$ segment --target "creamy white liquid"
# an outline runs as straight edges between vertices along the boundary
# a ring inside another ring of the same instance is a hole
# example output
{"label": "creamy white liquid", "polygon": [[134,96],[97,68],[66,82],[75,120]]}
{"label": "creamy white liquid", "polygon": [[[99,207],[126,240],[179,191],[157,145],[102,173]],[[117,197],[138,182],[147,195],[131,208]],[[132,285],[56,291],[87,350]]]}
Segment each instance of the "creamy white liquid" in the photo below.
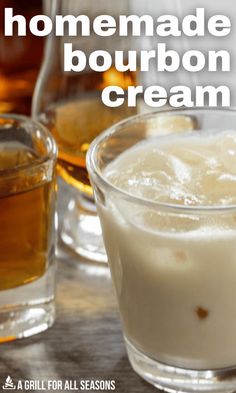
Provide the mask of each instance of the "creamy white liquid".
{"label": "creamy white liquid", "polygon": [[[209,369],[236,365],[236,209],[218,212],[193,212],[145,206],[123,198],[116,193],[110,193],[107,197],[105,206],[98,202],[98,210],[102,223],[104,238],[121,311],[125,334],[129,341],[149,357],[175,366],[199,369]],[[132,195],[144,198],[151,201],[175,204],[179,206],[223,206],[236,204],[236,132],[230,131],[219,133],[194,131],[185,135],[162,137],[138,144],[124,153],[106,168],[104,175],[110,183]]]}

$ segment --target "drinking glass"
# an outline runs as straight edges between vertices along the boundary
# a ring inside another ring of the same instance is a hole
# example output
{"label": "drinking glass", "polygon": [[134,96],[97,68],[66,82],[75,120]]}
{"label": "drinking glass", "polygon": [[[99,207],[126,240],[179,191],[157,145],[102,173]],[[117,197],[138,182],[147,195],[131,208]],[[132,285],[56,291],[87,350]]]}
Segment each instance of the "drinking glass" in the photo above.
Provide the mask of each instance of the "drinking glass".
{"label": "drinking glass", "polygon": [[[104,174],[107,166],[130,148],[138,143],[155,138],[155,147],[158,135],[172,132],[177,133],[191,130],[196,133],[200,130],[234,130],[236,122],[236,110],[191,109],[167,111],[136,116],[117,124],[95,139],[90,148],[87,158],[87,165],[94,191],[98,212],[102,225],[104,240],[120,310],[128,356],[132,366],[139,375],[152,384],[169,392],[232,392],[236,390],[236,349],[235,342],[236,320],[236,308],[234,302],[236,291],[236,206],[183,206],[151,201],[138,196],[131,195],[126,191],[112,185]],[[236,161],[228,143],[220,146],[223,157],[225,150],[229,151],[231,163]],[[227,188],[222,191],[227,198]]]}
{"label": "drinking glass", "polygon": [[[67,190],[68,206],[63,215],[63,222],[60,234],[62,241],[74,251],[82,256],[98,262],[106,262],[107,259],[102,240],[100,224],[96,211],[93,197],[93,193],[88,176],[85,161],[85,156],[91,142],[98,134],[109,126],[122,119],[136,113],[136,108],[129,108],[126,104],[118,108],[110,108],[103,105],[101,98],[102,89],[110,85],[117,85],[125,89],[130,85],[134,85],[136,80],[136,72],[119,72],[112,68],[106,72],[94,72],[88,69],[83,72],[64,72],[63,56],[64,50],[64,44],[68,42],[73,44],[73,50],[79,49],[84,51],[87,55],[98,49],[108,50],[111,54],[116,50],[127,49],[130,44],[130,37],[121,40],[119,36],[107,37],[99,37],[93,34],[89,37],[68,37],[65,33],[64,37],[50,36],[47,43],[45,57],[34,95],[32,113],[34,118],[36,118],[50,129],[56,140],[59,148],[59,158],[57,168],[59,176],[68,184]],[[83,1],[75,0],[54,0],[52,4],[52,19],[56,15],[88,15],[91,19],[100,14],[109,14],[116,17],[123,13],[128,13],[129,1],[123,0],[118,1],[102,0],[96,3],[92,0]]]}
{"label": "drinking glass", "polygon": [[54,295],[55,289],[55,264],[54,260],[55,236],[54,214],[55,210],[55,168],[57,149],[54,140],[49,132],[41,125],[26,117],[15,115],[0,115],[0,252],[0,342],[9,341],[38,333],[53,325],[55,314]]}

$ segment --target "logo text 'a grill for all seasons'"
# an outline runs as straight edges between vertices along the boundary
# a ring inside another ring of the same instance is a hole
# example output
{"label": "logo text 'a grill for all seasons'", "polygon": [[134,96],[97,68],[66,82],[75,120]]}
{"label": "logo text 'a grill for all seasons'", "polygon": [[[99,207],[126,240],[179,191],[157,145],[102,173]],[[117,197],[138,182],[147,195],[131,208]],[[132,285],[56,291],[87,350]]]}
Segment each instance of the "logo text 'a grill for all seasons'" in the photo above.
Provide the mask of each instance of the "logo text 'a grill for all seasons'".
{"label": "logo text 'a grill for all seasons'", "polygon": [[64,381],[60,380],[50,380],[46,381],[34,380],[18,380],[15,384],[12,378],[8,376],[5,381],[5,382],[2,386],[2,390],[11,390],[34,391],[94,391],[114,391],[116,388],[116,382],[113,380],[67,380]]}

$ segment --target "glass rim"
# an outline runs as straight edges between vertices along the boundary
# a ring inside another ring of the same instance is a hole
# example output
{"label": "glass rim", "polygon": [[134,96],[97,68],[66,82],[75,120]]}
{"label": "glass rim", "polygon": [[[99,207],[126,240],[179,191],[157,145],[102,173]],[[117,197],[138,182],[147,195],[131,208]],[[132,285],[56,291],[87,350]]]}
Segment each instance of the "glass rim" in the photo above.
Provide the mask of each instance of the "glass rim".
{"label": "glass rim", "polygon": [[147,113],[139,114],[129,117],[117,123],[106,129],[98,136],[92,142],[86,156],[86,163],[89,174],[91,178],[102,184],[105,189],[107,189],[129,201],[132,201],[137,204],[156,209],[180,212],[189,213],[210,213],[222,211],[226,212],[229,211],[236,210],[236,204],[230,205],[201,205],[189,206],[153,201],[148,199],[133,195],[126,191],[120,188],[115,186],[104,177],[97,164],[95,156],[100,144],[109,138],[124,127],[136,123],[141,120],[144,121],[162,114],[182,113],[184,114],[188,112],[196,113],[197,112],[205,112],[227,113],[236,115],[236,107],[224,108],[216,108],[202,107],[198,108],[194,107],[195,108],[168,108],[161,110],[152,111]]}
{"label": "glass rim", "polygon": [[11,120],[22,122],[29,124],[31,124],[34,128],[39,130],[42,135],[50,142],[50,149],[47,149],[47,154],[43,155],[28,163],[17,166],[11,168],[3,169],[0,168],[0,179],[7,177],[11,177],[11,175],[16,175],[20,172],[29,170],[33,170],[39,168],[43,165],[50,161],[56,161],[57,157],[58,151],[57,145],[55,140],[51,133],[44,125],[28,116],[17,114],[3,113],[2,115],[0,112],[0,119]]}

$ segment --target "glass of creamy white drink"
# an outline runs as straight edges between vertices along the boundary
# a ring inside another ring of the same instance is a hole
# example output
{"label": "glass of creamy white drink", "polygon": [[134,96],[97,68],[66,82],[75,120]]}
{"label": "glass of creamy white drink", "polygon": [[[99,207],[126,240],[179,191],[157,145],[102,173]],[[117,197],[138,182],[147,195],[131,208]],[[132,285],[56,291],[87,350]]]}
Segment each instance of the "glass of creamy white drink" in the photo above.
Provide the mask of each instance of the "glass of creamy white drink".
{"label": "glass of creamy white drink", "polygon": [[107,130],[94,141],[87,156],[87,164],[94,191],[113,280],[119,305],[129,359],[135,371],[152,384],[167,391],[196,392],[232,392],[236,390],[236,168],[236,110],[191,109],[166,111],[136,116],[124,121]]}

